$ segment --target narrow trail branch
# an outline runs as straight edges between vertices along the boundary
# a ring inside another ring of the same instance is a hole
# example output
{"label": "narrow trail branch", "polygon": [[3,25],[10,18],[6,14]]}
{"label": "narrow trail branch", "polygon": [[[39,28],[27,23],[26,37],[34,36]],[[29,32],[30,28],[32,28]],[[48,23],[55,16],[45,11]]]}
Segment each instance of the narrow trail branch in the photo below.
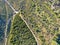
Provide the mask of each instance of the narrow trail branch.
{"label": "narrow trail branch", "polygon": [[10,8],[15,12],[13,13],[17,13],[19,12],[15,10],[7,0],[4,1],[10,6]]}
{"label": "narrow trail branch", "polygon": [[7,35],[8,23],[8,12],[7,7],[5,2],[6,14],[6,27],[4,32],[5,34],[5,39],[4,42],[5,40],[4,44],[7,45]]}
{"label": "narrow trail branch", "polygon": [[19,15],[21,18],[25,23],[30,30],[34,37],[37,43],[37,45],[41,45],[41,43],[39,42],[41,42],[39,38],[36,37],[36,36],[30,27],[26,21],[27,20],[24,20],[23,16],[21,14]]}

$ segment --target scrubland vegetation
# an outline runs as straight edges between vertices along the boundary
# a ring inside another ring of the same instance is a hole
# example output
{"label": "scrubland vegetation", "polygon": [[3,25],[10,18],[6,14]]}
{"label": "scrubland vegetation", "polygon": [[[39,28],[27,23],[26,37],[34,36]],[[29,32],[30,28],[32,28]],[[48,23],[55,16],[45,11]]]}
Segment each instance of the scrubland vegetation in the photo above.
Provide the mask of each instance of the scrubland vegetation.
{"label": "scrubland vegetation", "polygon": [[[8,1],[16,11],[20,11],[21,15],[23,18],[24,19],[21,19],[20,14],[16,14],[17,15],[13,18],[15,19],[10,19],[13,21],[11,22],[9,23],[10,26],[10,23],[11,23],[11,26],[10,27],[6,26],[8,27],[7,32],[7,36],[8,34],[7,39],[8,37],[7,44],[8,45],[37,45],[38,42],[39,44],[40,45],[60,45],[60,0],[8,0]],[[0,16],[1,14],[0,19],[0,33],[1,31],[0,36],[0,40],[4,40],[2,39],[4,36],[4,31],[6,23],[6,21],[14,15],[12,14],[15,14],[12,9],[10,8],[8,4],[5,5],[1,5],[3,4],[5,3],[3,2],[0,3],[1,7],[0,8]],[[35,38],[32,33],[33,32],[35,36],[36,36],[36,39]],[[5,13],[8,13],[8,19],[7,18],[7,14]],[[7,9],[5,6],[7,5]],[[31,29],[32,32],[31,33],[30,30]],[[26,23],[24,21],[25,19]],[[27,22],[27,26],[26,24]],[[28,27],[29,25],[29,29]],[[37,42],[36,40],[37,39]]]}
{"label": "scrubland vegetation", "polygon": [[19,15],[16,15],[12,23],[10,33],[8,40],[8,45],[37,45],[37,44],[33,36],[28,28],[21,18],[20,19]]}

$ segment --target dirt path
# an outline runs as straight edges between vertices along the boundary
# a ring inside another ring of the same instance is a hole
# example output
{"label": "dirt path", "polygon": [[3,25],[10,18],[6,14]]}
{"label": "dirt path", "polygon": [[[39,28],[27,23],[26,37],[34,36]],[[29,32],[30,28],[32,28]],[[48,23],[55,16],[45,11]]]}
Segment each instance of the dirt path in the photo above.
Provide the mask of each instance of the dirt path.
{"label": "dirt path", "polygon": [[[41,45],[40,40],[38,37],[37,38],[33,31],[32,30],[26,21],[26,20],[24,20],[23,16],[20,14],[21,19],[26,23],[27,27],[29,28],[32,34],[32,33],[37,43],[37,45]],[[5,1],[10,7],[17,14],[19,13],[17,11],[15,11],[15,9],[10,5],[10,3],[6,0]],[[7,38],[5,37],[5,45],[7,44]],[[5,36],[6,36],[6,33],[7,33],[7,25],[6,26]],[[14,20],[15,15],[13,15],[13,20]],[[8,21],[7,21],[8,22]],[[7,23],[8,24],[8,23]]]}

